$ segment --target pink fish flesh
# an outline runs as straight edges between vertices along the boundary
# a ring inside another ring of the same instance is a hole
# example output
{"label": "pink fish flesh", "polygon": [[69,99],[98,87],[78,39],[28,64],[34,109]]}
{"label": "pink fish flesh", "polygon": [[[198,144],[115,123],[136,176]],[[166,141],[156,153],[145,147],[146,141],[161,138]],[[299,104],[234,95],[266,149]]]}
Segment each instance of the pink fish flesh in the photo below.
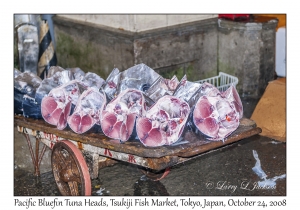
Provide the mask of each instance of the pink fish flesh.
{"label": "pink fish flesh", "polygon": [[79,88],[75,80],[73,80],[56,88],[52,89],[48,95],[42,99],[41,106],[41,110],[42,116],[47,123],[57,126],[58,130],[63,130],[67,125],[67,119],[70,114],[72,102],[75,106],[80,95],[80,93]]}
{"label": "pink fish flesh", "polygon": [[209,140],[215,140],[213,141],[223,140],[239,127],[239,119],[241,119],[243,115],[243,107],[239,96],[234,86],[232,84],[226,91],[222,93],[217,91],[213,88],[211,86],[207,86],[208,90],[203,90],[205,94],[200,97],[197,102],[194,109],[193,114],[193,121],[196,126],[201,132],[209,137]]}
{"label": "pink fish flesh", "polygon": [[181,99],[170,95],[166,95],[161,98],[146,112],[145,116],[142,116],[137,119],[136,128],[137,133],[138,137],[142,143],[146,146],[153,147],[165,145],[170,145],[176,142],[180,137],[182,133],[190,112],[190,108],[188,104]]}
{"label": "pink fish flesh", "polygon": [[81,134],[86,132],[92,128],[96,123],[100,125],[100,115],[106,103],[106,99],[105,95],[101,93],[96,89],[92,88],[89,88],[83,92],[78,100],[78,101],[74,110],[73,114],[68,117],[68,124],[72,130],[76,133]]}
{"label": "pink fish flesh", "polygon": [[117,96],[117,97],[110,101],[102,112],[101,121],[101,127],[105,135],[111,138],[119,140],[123,142],[127,141],[131,135],[133,131],[135,123],[137,117],[144,115],[145,109],[146,109],[145,100],[141,91],[134,89],[126,89]]}

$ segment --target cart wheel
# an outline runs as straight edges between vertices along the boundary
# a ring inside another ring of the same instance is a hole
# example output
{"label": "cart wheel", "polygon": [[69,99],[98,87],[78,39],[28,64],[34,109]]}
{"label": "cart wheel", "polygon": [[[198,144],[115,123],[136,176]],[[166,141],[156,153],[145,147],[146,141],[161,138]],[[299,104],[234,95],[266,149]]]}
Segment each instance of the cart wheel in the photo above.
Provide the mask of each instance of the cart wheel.
{"label": "cart wheel", "polygon": [[89,173],[88,167],[82,154],[80,150],[71,142],[66,140],[61,140],[63,141],[58,142],[54,145],[52,153],[51,162],[53,172],[56,183],[61,194],[65,196],[73,196],[84,195],[88,196],[91,195],[91,181]]}
{"label": "cart wheel", "polygon": [[158,172],[155,172],[151,170],[151,171],[147,169],[141,168],[140,169],[142,173],[146,175],[146,177],[152,180],[153,181],[158,181],[164,178],[168,175],[170,171],[170,167],[167,168]]}

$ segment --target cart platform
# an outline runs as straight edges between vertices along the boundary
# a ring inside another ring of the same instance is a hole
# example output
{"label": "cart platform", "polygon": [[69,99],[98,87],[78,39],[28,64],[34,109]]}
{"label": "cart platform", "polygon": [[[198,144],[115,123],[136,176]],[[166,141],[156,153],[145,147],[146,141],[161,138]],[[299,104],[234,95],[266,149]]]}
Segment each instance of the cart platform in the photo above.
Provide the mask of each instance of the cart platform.
{"label": "cart platform", "polygon": [[[14,125],[17,126],[18,131],[24,134],[27,140],[35,169],[35,174],[39,176],[39,165],[47,146],[52,150],[52,164],[53,172],[58,171],[58,180],[61,182],[62,177],[67,177],[61,173],[66,173],[63,168],[58,169],[60,164],[65,164],[64,162],[70,160],[59,160],[66,157],[61,156],[60,152],[67,149],[71,155],[75,157],[75,164],[80,169],[78,173],[86,179],[85,181],[75,180],[76,183],[87,182],[89,178],[97,178],[101,160],[125,161],[139,166],[145,170],[154,171],[158,172],[164,170],[163,175],[159,175],[159,179],[165,177],[171,167],[175,165],[200,156],[208,152],[211,152],[219,148],[260,133],[262,130],[258,127],[254,121],[246,118],[241,118],[239,127],[223,141],[214,141],[206,140],[205,136],[201,134],[197,134],[191,131],[185,133],[182,140],[172,145],[167,145],[156,147],[145,147],[139,140],[131,139],[123,143],[117,140],[108,138],[104,134],[88,132],[84,134],[76,134],[68,127],[63,130],[59,130],[54,126],[49,124],[42,119],[38,119],[26,118],[15,114],[14,119]],[[29,135],[36,137],[36,148],[39,148],[39,141],[43,142],[44,146],[40,155],[38,150],[34,153],[31,146]],[[73,193],[64,192],[60,190],[64,194],[78,194],[77,191]],[[86,177],[83,173],[86,171],[90,173]],[[80,153],[83,153],[85,158],[82,158]],[[59,152],[54,152],[55,148]],[[86,160],[91,158],[91,162]],[[69,175],[73,178],[74,174]],[[81,193],[87,195],[90,193]],[[89,189],[84,190],[89,191]]]}
{"label": "cart platform", "polygon": [[[193,132],[186,132],[183,138],[185,143],[166,146],[152,147],[145,147],[143,144],[136,140],[132,140],[122,143],[116,140],[111,139],[100,133],[96,133],[76,134],[71,129],[59,130],[54,126],[47,123],[41,119],[26,118],[22,116],[15,116],[14,124],[21,128],[25,128],[40,132],[40,135],[45,134],[42,136],[50,138],[50,140],[55,142],[61,139],[69,139],[84,144],[88,144],[96,147],[105,148],[113,151],[130,154],[142,157],[151,158],[159,158],[167,156],[175,156],[188,158],[208,151],[240,140],[252,136],[261,132],[261,128],[257,127],[254,121],[246,118],[241,118],[239,128],[223,141],[210,141],[205,139],[205,136],[201,135],[197,135]],[[152,169],[160,169],[156,167]],[[80,149],[84,149],[79,146]]]}

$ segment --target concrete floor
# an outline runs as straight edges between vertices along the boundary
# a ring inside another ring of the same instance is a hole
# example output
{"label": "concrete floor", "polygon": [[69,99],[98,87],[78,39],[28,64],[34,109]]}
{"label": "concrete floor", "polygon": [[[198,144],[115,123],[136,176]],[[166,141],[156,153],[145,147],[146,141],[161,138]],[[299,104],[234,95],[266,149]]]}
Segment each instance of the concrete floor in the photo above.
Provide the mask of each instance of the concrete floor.
{"label": "concrete floor", "polygon": [[[286,196],[286,178],[280,179],[276,181],[276,186],[271,188],[267,187],[259,187],[257,182],[262,181],[252,169],[256,165],[256,160],[253,155],[253,150],[256,151],[260,160],[262,170],[267,174],[267,179],[286,174],[286,144],[260,135],[256,135],[249,138],[245,139],[204,155],[177,165],[172,167],[169,175],[160,181],[155,182],[148,179],[138,170],[137,166],[121,162],[113,166],[107,167],[100,169],[98,178],[92,180],[92,196],[102,195],[117,196],[136,196],[169,195],[173,196],[220,195],[220,196],[239,195],[248,196],[246,195],[264,196],[269,195]],[[44,163],[42,173],[40,177],[33,176],[32,169],[21,168],[15,157],[14,182],[14,196],[56,196],[60,195],[52,174],[50,163]],[[247,100],[243,99],[244,114],[249,119],[258,101],[256,100]],[[28,147],[23,149],[29,154]],[[51,151],[48,148],[46,153]]]}

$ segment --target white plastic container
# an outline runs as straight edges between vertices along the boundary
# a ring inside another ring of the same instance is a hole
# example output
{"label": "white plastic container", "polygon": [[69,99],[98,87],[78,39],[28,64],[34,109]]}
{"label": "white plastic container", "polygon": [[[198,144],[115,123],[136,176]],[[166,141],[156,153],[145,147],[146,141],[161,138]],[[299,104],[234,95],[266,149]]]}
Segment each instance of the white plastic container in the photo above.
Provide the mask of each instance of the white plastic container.
{"label": "white plastic container", "polygon": [[194,81],[203,84],[201,83],[207,82],[213,85],[219,89],[222,92],[229,88],[232,83],[236,88],[236,86],[238,83],[238,78],[234,76],[227,74],[223,72],[219,72],[219,75],[214,77],[212,77],[205,79],[197,81]]}
{"label": "white plastic container", "polygon": [[286,27],[279,27],[276,33],[276,48],[275,65],[275,69],[277,76],[282,77],[286,77]]}

